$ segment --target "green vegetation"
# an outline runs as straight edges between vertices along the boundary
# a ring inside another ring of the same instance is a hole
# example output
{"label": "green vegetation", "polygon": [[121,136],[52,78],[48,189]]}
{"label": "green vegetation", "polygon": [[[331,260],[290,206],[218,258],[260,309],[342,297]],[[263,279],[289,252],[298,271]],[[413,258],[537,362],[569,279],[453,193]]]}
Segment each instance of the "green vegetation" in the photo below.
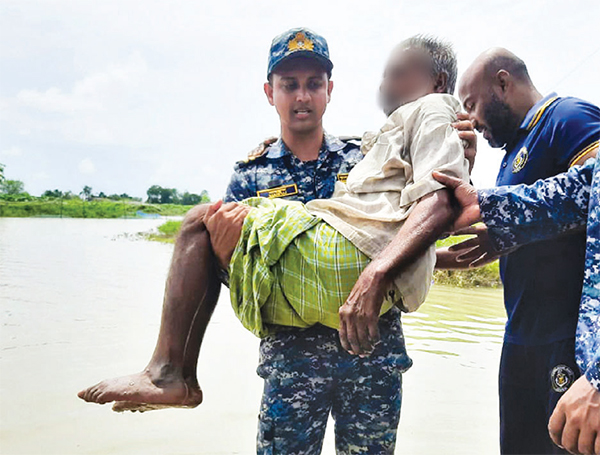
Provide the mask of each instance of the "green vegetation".
{"label": "green vegetation", "polygon": [[176,237],[181,227],[182,221],[169,220],[158,227],[158,233],[152,233],[147,235],[147,239],[166,243],[174,243]]}
{"label": "green vegetation", "polygon": [[172,204],[195,205],[202,203],[210,202],[210,199],[206,191],[202,191],[200,195],[188,192],[180,193],[176,188],[164,188],[158,185],[152,185],[147,191],[148,198],[146,202],[160,204]]}
{"label": "green vegetation", "polygon": [[198,194],[186,192],[181,193],[176,189],[153,185],[147,191],[148,200],[142,204],[142,199],[130,196],[126,193],[106,195],[103,191],[95,194],[90,186],[85,185],[78,196],[69,191],[64,192],[57,189],[45,191],[40,198],[26,193],[24,183],[20,181],[7,179],[5,175],[5,166],[0,163],[0,217],[22,217],[39,216],[85,218],[108,218],[135,217],[151,215],[166,216],[182,216],[193,206],[200,203],[211,202],[206,190]]}
{"label": "green vegetation", "polygon": [[123,201],[101,200],[95,199],[88,202],[75,197],[71,199],[60,199],[32,198],[32,200],[8,201],[0,199],[0,217],[25,217],[38,216],[84,218],[108,218],[135,217],[147,215],[170,216],[183,216],[192,206],[168,204],[147,204],[135,201]]}

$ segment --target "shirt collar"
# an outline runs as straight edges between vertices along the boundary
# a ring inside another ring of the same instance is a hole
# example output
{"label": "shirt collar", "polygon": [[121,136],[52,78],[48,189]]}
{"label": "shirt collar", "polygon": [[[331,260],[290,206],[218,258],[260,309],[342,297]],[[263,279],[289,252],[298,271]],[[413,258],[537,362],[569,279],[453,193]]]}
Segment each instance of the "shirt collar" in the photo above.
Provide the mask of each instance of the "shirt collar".
{"label": "shirt collar", "polygon": [[[345,148],[345,143],[338,138],[325,132],[322,146],[320,151],[337,152]],[[266,157],[271,159],[280,158],[286,155],[291,153],[280,137],[275,143],[270,146],[266,154]]]}
{"label": "shirt collar", "polygon": [[531,130],[539,121],[545,110],[558,98],[557,94],[553,92],[543,98],[539,101],[529,110],[521,124],[520,127],[521,130]]}

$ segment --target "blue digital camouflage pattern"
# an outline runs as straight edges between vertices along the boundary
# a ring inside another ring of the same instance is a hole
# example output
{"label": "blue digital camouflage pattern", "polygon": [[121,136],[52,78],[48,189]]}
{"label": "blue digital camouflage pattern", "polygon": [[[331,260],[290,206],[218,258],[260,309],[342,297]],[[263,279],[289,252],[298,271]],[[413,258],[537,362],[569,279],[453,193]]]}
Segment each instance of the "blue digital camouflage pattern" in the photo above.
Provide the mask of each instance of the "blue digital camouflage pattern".
{"label": "blue digital camouflage pattern", "polygon": [[257,454],[320,454],[329,412],[335,420],[336,454],[393,454],[400,414],[402,394],[402,375],[413,363],[406,354],[399,309],[394,308],[380,318],[381,341],[370,357],[362,358],[348,354],[340,345],[337,332],[320,325],[301,331],[284,331],[263,340],[260,350],[260,361],[257,372],[264,380],[264,392],[260,411],[257,444]]}
{"label": "blue digital camouflage pattern", "polygon": [[[369,358],[363,359],[350,355],[341,347],[337,330],[318,325],[306,329],[286,328],[261,340],[260,363],[257,372],[265,381],[258,428],[257,447],[259,454],[319,454],[327,421],[330,411],[335,418],[336,449],[339,454],[365,453],[382,454],[393,453],[400,413],[402,373],[413,364],[406,351],[399,310],[393,309],[380,319],[380,333],[383,341]],[[331,198],[336,180],[344,178],[363,157],[357,144],[342,141],[326,133],[318,160],[304,163],[295,157],[280,139],[259,156],[236,163],[233,176],[226,192],[225,202],[238,201],[257,196],[257,193],[293,185],[297,186],[297,194],[276,191],[287,199],[305,202],[319,198]]]}
{"label": "blue digital camouflage pattern", "polygon": [[597,159],[594,171],[587,222],[587,240],[586,265],[577,332],[576,355],[579,367],[593,386],[600,391],[600,163]]}
{"label": "blue digital camouflage pattern", "polygon": [[482,190],[478,190],[481,215],[488,228],[494,247],[499,251],[533,242],[552,238],[564,232],[587,226],[587,237],[584,281],[576,337],[576,357],[579,368],[594,387],[600,391],[600,160],[589,159],[584,165],[571,168],[568,172],[528,185],[521,185]]}
{"label": "blue digital camouflage pattern", "polygon": [[363,157],[359,146],[351,142],[344,142],[330,134],[325,134],[323,145],[318,159],[313,161],[302,161],[290,152],[281,139],[270,146],[264,154],[236,163],[233,174],[224,198],[224,202],[239,201],[252,197],[260,196],[259,192],[263,190],[272,190],[290,185],[297,185],[297,192],[283,197],[287,199],[300,201],[304,203],[317,198],[330,198],[333,194],[336,180],[345,178],[350,171]]}
{"label": "blue digital camouflage pattern", "polygon": [[333,65],[329,57],[329,51],[327,42],[325,38],[306,28],[295,28],[287,31],[278,36],[273,39],[269,53],[268,71],[267,74],[269,76],[278,64],[285,60],[299,56],[314,58],[320,61],[328,72],[332,71]]}

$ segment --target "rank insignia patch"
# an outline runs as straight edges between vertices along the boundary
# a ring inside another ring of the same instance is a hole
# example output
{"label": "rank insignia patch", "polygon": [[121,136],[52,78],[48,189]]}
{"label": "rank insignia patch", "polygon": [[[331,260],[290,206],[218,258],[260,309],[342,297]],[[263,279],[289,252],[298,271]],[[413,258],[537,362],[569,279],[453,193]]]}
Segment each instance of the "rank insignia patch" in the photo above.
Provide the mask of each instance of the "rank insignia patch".
{"label": "rank insignia patch", "polygon": [[298,188],[296,184],[289,184],[291,185],[286,185],[278,187],[262,190],[257,191],[257,196],[271,199],[274,198],[278,198],[290,196],[298,194]]}
{"label": "rank insignia patch", "polygon": [[302,50],[313,51],[314,47],[313,41],[306,37],[306,35],[302,32],[298,32],[293,39],[289,41],[288,46],[288,51],[297,51]]}

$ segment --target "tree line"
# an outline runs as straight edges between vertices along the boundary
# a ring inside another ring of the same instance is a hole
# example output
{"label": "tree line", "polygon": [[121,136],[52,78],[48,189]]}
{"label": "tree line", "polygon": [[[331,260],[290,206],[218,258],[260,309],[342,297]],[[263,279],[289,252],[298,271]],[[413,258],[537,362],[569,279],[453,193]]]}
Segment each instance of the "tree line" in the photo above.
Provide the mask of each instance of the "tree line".
{"label": "tree line", "polygon": [[[10,180],[5,177],[5,165],[0,163],[0,199],[11,202],[30,201],[40,199],[55,199],[68,200],[78,198],[85,201],[91,201],[99,199],[106,199],[116,201],[121,201],[142,202],[142,198],[131,196],[126,193],[108,195],[101,191],[95,194],[90,186],[86,185],[78,195],[70,191],[62,191],[58,189],[47,190],[38,198],[26,192],[24,182],[17,180]],[[153,185],[146,192],[147,198],[146,203],[157,204],[194,205],[201,203],[209,202],[210,198],[207,191],[203,190],[200,194],[192,193],[187,191],[181,192],[174,188],[165,188],[158,185]]]}

